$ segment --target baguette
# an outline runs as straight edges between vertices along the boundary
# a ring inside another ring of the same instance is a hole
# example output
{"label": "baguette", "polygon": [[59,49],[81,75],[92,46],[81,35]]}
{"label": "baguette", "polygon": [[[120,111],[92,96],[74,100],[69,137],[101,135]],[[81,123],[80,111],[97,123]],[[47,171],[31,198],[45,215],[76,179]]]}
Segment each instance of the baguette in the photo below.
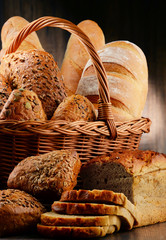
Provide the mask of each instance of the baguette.
{"label": "baguette", "polygon": [[[70,95],[75,94],[79,80],[80,80],[82,72],[85,66],[85,65],[89,58],[89,55],[86,49],[83,45],[78,39],[77,37],[72,34],[68,42],[64,58],[62,65],[61,70],[66,88],[67,94]],[[89,38],[96,49],[97,50],[101,49],[104,46],[105,42],[105,38],[103,33],[101,29],[96,22],[95,22],[91,20],[84,20],[78,24],[78,26]]]}
{"label": "baguette", "polygon": [[[144,54],[140,48],[136,45],[130,42],[126,41],[117,41],[108,43],[104,46],[102,50],[98,51],[100,57],[106,70],[112,105],[112,111],[114,118],[115,122],[121,122],[128,121],[139,118],[143,115],[142,114],[146,100],[148,88],[148,70],[147,65],[146,58]],[[98,82],[96,74],[91,60],[89,60],[86,65],[84,69],[80,80],[78,86],[76,93],[85,96],[98,108]]]}
{"label": "baguette", "polygon": [[[22,17],[18,16],[13,16],[6,21],[2,27],[1,32],[2,49],[0,53],[0,58],[2,58],[5,52],[5,51],[13,41],[14,39],[23,27],[27,25],[29,22]],[[29,35],[26,38],[21,44],[17,50],[18,51],[23,50],[21,51],[33,50],[31,49],[36,49],[44,51],[43,47],[42,46],[36,33],[37,32],[34,32]]]}

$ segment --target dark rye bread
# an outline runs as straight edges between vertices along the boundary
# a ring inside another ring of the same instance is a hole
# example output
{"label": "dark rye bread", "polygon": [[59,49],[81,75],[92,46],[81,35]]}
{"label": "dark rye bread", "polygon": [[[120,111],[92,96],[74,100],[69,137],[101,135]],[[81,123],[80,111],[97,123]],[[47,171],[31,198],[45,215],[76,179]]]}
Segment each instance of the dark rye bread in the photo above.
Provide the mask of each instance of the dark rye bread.
{"label": "dark rye bread", "polygon": [[19,51],[14,53],[8,54],[3,57],[1,61],[1,72],[9,83],[12,89],[24,88],[33,91],[37,94],[43,105],[44,110],[46,113],[49,120],[51,118],[55,110],[60,103],[66,96],[63,80],[61,73],[52,55],[46,52],[38,50],[29,50],[27,51]]}
{"label": "dark rye bread", "polygon": [[12,91],[12,90],[7,82],[7,81],[3,75],[1,73],[0,76],[0,113],[2,109],[8,99],[10,94]]}
{"label": "dark rye bread", "polygon": [[92,190],[85,190],[81,189],[79,190],[72,190],[63,192],[61,196],[60,201],[64,202],[68,202],[91,203],[101,203],[118,205],[122,206],[128,210],[132,215],[134,217],[135,223],[136,224],[138,223],[137,219],[138,217],[138,213],[136,208],[134,204],[131,203],[123,193],[116,193],[112,191],[108,190],[100,190],[96,189]]}
{"label": "dark rye bread", "polygon": [[38,231],[42,236],[49,237],[53,238],[60,237],[82,238],[103,237],[107,234],[111,234],[114,233],[115,229],[115,227],[113,226],[94,226],[86,227],[60,226],[47,226],[39,224],[37,226]]}
{"label": "dark rye bread", "polygon": [[93,216],[104,215],[114,215],[118,216],[121,220],[121,229],[128,229],[126,230],[132,229],[132,228],[134,224],[134,219],[133,217],[128,210],[121,206],[115,205],[102,204],[94,203],[84,203],[66,202],[54,201],[54,202],[51,207],[52,207],[52,211],[54,211],[57,213],[61,214],[78,215],[89,215]]}
{"label": "dark rye bread", "polygon": [[77,177],[81,167],[81,162],[77,153],[73,150],[56,150],[51,152],[37,156],[28,157],[20,162],[13,170],[9,176],[7,184],[9,188],[15,188],[26,191],[26,192],[30,193],[35,196],[40,197],[51,200],[55,199],[59,199],[63,191],[70,190],[74,188],[77,183]]}
{"label": "dark rye bread", "polygon": [[40,218],[41,214],[45,212],[45,210],[43,206],[36,199],[30,195],[24,192],[19,190],[8,189],[6,190],[1,190],[0,193],[0,237],[13,234],[20,233],[27,230],[35,229],[38,222],[40,222]]}
{"label": "dark rye bread", "polygon": [[83,187],[86,189],[106,189],[111,190],[117,192],[124,193],[127,198],[134,203],[140,214],[138,218],[138,226],[148,225],[153,223],[166,221],[166,176],[166,155],[152,151],[130,150],[122,150],[120,151],[115,151],[104,156],[101,156],[91,160],[82,167],[81,172],[81,176],[83,183]]}
{"label": "dark rye bread", "polygon": [[2,110],[0,114],[0,119],[8,120],[11,119],[22,121],[23,120],[29,120],[36,121],[43,120],[43,121],[47,119],[47,117],[43,109],[41,102],[38,97],[37,94],[32,91],[27,90],[23,89],[16,89],[11,92],[11,93]]}

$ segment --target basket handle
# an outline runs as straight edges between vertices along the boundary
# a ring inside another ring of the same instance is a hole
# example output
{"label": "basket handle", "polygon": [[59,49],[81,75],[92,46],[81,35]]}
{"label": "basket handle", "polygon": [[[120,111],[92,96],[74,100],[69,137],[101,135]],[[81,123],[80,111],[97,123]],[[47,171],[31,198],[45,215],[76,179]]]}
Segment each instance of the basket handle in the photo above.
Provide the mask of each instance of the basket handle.
{"label": "basket handle", "polygon": [[71,22],[67,20],[60,18],[56,17],[52,17],[46,16],[47,17],[43,17],[39,18],[28,24],[24,27],[22,29],[18,34],[10,45],[6,50],[5,54],[11,53],[16,51],[24,39],[30,34],[34,31],[36,31],[48,26],[61,28],[68,31],[72,34],[76,35],[77,37],[82,43],[86,48],[90,56],[94,66],[98,80],[99,86],[99,108],[98,106],[99,114],[99,120],[103,120],[107,123],[108,129],[110,133],[110,137],[114,140],[117,136],[117,133],[115,123],[112,114],[112,110],[110,98],[110,94],[108,84],[107,76],[101,60],[94,47],[89,39],[80,28]]}

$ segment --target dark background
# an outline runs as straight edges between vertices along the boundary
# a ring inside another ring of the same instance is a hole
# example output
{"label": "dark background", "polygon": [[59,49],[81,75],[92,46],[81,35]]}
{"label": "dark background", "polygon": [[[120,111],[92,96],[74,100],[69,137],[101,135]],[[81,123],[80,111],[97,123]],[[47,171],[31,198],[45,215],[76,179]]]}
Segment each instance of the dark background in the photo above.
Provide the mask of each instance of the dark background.
{"label": "dark background", "polygon": [[[146,0],[142,1],[132,0],[96,0],[86,1],[66,0],[68,1],[60,0],[45,0],[41,1],[37,0],[0,0],[0,29],[6,20],[11,17],[18,15],[24,17],[27,21],[32,21],[42,16],[52,16],[64,18],[71,21],[76,24],[85,19],[90,19],[97,22],[104,32],[107,43],[114,40],[127,40],[132,42],[139,46],[144,52],[147,59],[149,71],[149,89],[148,96],[143,116],[148,117],[152,120],[151,133],[143,135],[140,147],[142,149],[149,149],[166,153],[166,80],[166,22],[165,1],[154,1]],[[53,55],[58,63],[59,67],[61,66],[67,42],[70,34],[63,30],[52,28],[45,28],[37,32],[44,49]]]}

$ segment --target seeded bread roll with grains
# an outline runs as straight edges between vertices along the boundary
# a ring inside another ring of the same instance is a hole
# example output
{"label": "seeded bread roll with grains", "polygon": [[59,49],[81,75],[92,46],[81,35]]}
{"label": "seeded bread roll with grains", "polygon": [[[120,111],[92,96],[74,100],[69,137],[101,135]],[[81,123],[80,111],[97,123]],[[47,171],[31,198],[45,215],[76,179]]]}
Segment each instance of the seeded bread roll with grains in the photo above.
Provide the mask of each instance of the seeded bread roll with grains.
{"label": "seeded bread roll with grains", "polygon": [[135,205],[138,211],[138,226],[142,226],[166,221],[166,155],[152,151],[148,150],[145,151],[141,150],[116,150],[116,151],[109,153],[106,155],[97,157],[84,164],[81,170],[80,175],[82,179],[84,189],[105,189],[110,190],[121,193],[124,193],[127,198]]}
{"label": "seeded bread roll with grains", "polygon": [[28,157],[20,162],[13,170],[9,176],[7,184],[9,188],[16,188],[27,192],[37,197],[41,197],[48,200],[59,199],[63,191],[72,190],[76,186],[77,182],[77,177],[81,166],[81,162],[77,153],[73,150],[56,150],[51,152],[37,156]]}
{"label": "seeded bread roll with grains", "polygon": [[29,120],[36,121],[43,120],[43,121],[47,119],[46,115],[43,109],[41,102],[38,97],[37,94],[32,91],[27,90],[23,89],[16,89],[14,90],[13,90],[3,108],[0,114],[0,119],[4,119],[7,120],[11,119],[20,121],[23,120]]}
{"label": "seeded bread roll with grains", "polygon": [[76,121],[80,120],[89,121],[95,121],[97,118],[94,106],[93,105],[86,97],[79,95],[71,95],[63,100],[57,108],[54,113],[52,120],[57,120]]}
{"label": "seeded bread roll with grains", "polygon": [[41,203],[39,203],[37,199],[36,199],[30,195],[22,191],[13,189],[8,189],[4,190],[0,190],[0,237],[17,234],[22,232],[31,230],[36,228],[37,223],[39,223],[41,214],[45,212],[45,208],[43,207]]}
{"label": "seeded bread roll with grains", "polygon": [[27,51],[21,51],[5,55],[2,59],[1,64],[1,73],[7,80],[12,89],[12,90],[20,88],[25,88],[25,89],[34,91],[38,96],[42,103],[45,112],[49,120],[51,118],[54,112],[57,107],[63,100],[66,96],[66,93],[64,87],[63,79],[60,71],[57,64],[54,60],[53,56],[46,52],[37,50],[29,50]]}
{"label": "seeded bread roll with grains", "polygon": [[2,109],[8,99],[10,94],[11,94],[12,90],[10,87],[11,86],[8,86],[7,80],[5,78],[1,73],[0,76],[0,113]]}

